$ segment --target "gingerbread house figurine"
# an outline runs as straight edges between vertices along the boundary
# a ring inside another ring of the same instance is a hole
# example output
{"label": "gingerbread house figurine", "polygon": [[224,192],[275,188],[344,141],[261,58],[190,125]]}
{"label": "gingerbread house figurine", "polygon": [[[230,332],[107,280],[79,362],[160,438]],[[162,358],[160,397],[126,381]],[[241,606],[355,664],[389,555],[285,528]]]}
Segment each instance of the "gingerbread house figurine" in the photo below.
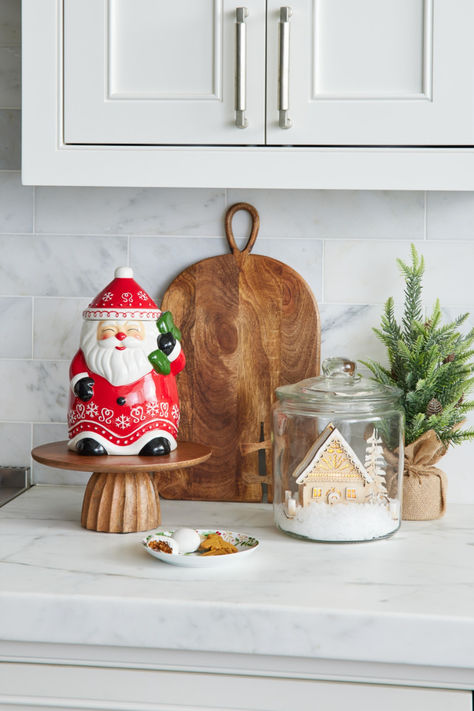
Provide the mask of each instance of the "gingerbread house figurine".
{"label": "gingerbread house figurine", "polygon": [[375,429],[368,441],[364,466],[337,428],[330,423],[323,431],[292,474],[298,487],[297,494],[298,505],[304,507],[313,502],[333,505],[340,503],[388,503],[384,481],[383,461],[381,442]]}

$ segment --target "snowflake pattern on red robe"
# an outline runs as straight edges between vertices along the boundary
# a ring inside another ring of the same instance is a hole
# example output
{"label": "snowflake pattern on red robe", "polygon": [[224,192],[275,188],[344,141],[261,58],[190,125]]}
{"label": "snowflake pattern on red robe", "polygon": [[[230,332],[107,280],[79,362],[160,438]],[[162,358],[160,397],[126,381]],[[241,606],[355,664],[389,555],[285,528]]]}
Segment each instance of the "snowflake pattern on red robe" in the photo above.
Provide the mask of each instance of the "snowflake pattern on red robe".
{"label": "snowflake pattern on red robe", "polygon": [[[71,365],[71,380],[77,373],[86,374],[94,380],[94,398],[86,403],[82,402],[72,391],[68,417],[70,439],[83,432],[88,432],[92,436],[96,433],[113,443],[119,445],[131,445],[149,431],[162,430],[176,439],[180,416],[178,396],[174,374],[180,371],[184,365],[184,355],[180,355],[173,363],[173,372],[169,375],[161,375],[152,370],[139,380],[133,383],[121,386],[113,386],[104,378],[90,370],[87,366],[82,351],[78,351]],[[124,403],[117,404],[118,399]]]}

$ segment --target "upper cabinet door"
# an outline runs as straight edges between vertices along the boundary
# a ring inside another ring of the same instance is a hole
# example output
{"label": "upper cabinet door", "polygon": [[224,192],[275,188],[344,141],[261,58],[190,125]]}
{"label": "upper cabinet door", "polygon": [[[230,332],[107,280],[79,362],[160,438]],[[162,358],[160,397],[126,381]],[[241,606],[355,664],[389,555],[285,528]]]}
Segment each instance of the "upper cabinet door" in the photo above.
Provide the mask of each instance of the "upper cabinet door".
{"label": "upper cabinet door", "polygon": [[404,146],[474,145],[474,3],[470,0],[288,0],[288,4],[274,0],[268,0],[268,143],[275,145]]}
{"label": "upper cabinet door", "polygon": [[265,0],[251,0],[245,13],[239,0],[172,0],[166,3],[155,0],[64,0],[64,143],[92,144],[264,144],[265,90]]}

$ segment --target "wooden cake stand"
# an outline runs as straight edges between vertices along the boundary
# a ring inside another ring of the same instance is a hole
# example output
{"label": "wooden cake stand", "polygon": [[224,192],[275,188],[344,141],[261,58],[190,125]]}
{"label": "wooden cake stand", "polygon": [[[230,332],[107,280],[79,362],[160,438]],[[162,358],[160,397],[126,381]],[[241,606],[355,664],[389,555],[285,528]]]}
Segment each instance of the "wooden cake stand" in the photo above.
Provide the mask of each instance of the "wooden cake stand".
{"label": "wooden cake stand", "polygon": [[144,531],[156,528],[161,522],[160,504],[159,497],[160,473],[190,467],[206,461],[211,456],[211,449],[206,446],[189,442],[179,442],[177,449],[166,455],[156,457],[115,455],[93,456],[84,456],[67,449],[67,440],[38,446],[32,450],[32,457],[41,464],[62,469],[94,472],[88,482],[83,501],[81,523],[84,528],[97,531],[118,533]]}

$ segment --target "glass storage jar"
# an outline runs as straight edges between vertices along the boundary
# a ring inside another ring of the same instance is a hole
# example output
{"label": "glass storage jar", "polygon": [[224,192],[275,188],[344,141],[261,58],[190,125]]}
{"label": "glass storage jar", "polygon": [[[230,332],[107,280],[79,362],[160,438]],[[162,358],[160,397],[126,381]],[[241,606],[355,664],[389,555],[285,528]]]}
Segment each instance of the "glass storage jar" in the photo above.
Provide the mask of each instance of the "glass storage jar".
{"label": "glass storage jar", "polygon": [[404,416],[400,401],[400,391],[396,388],[379,384],[357,374],[355,362],[342,358],[330,358],[323,362],[323,375],[276,389],[277,400],[273,410],[274,516],[276,525],[283,531],[300,538],[328,542],[354,542],[383,538],[395,532],[400,526],[403,465],[403,436]]}

